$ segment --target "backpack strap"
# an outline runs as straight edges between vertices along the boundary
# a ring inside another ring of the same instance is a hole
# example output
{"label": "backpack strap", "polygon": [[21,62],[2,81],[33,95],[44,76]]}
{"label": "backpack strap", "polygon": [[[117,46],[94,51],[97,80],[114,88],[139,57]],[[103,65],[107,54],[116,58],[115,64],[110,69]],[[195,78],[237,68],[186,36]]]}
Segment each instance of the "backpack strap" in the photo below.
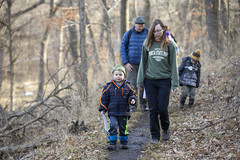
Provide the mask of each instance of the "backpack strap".
{"label": "backpack strap", "polygon": [[170,47],[168,43],[168,62],[170,66]]}
{"label": "backpack strap", "polygon": [[130,29],[128,35],[128,43],[132,34],[132,29]]}

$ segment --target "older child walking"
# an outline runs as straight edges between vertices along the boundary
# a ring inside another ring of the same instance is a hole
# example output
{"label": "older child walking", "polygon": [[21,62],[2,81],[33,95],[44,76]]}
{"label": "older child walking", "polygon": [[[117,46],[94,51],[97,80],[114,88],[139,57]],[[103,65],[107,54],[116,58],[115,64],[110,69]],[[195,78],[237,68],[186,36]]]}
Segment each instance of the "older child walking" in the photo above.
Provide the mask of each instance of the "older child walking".
{"label": "older child walking", "polygon": [[100,101],[100,105],[99,110],[102,113],[100,114],[108,112],[108,116],[110,119],[110,126],[109,131],[110,135],[108,136],[109,144],[108,149],[113,151],[116,147],[117,138],[119,128],[119,132],[120,148],[124,149],[128,149],[127,142],[128,144],[128,133],[127,131],[128,121],[130,117],[130,111],[129,104],[134,105],[135,105],[136,101],[136,95],[135,90],[134,90],[132,85],[125,79],[126,73],[125,68],[121,65],[116,65],[112,71],[113,76],[113,80],[112,80],[108,83],[107,83],[103,89],[102,94]]}

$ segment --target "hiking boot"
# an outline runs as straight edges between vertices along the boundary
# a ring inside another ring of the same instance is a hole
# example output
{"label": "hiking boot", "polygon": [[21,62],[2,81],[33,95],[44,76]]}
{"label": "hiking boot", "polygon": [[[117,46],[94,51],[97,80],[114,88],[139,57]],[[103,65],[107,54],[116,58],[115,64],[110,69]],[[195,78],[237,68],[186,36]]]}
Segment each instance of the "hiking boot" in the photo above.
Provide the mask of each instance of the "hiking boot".
{"label": "hiking boot", "polygon": [[108,150],[112,150],[111,151],[116,149],[116,144],[109,144],[108,149]]}
{"label": "hiking boot", "polygon": [[130,112],[136,112],[136,106],[130,106]]}
{"label": "hiking boot", "polygon": [[183,106],[184,108],[184,104],[180,103],[179,106],[182,110]]}
{"label": "hiking boot", "polygon": [[141,105],[141,109],[142,111],[146,111],[146,105],[144,104],[145,105]]}
{"label": "hiking boot", "polygon": [[166,141],[169,140],[170,137],[169,130],[163,130],[162,133],[162,140]]}
{"label": "hiking boot", "polygon": [[189,98],[189,103],[188,107],[191,108],[192,108],[194,103],[194,99],[192,97],[190,100]]}
{"label": "hiking boot", "polygon": [[152,144],[156,144],[160,141],[157,139],[152,139],[150,143]]}
{"label": "hiking boot", "polygon": [[120,148],[123,149],[128,149],[129,148],[127,144],[120,144]]}

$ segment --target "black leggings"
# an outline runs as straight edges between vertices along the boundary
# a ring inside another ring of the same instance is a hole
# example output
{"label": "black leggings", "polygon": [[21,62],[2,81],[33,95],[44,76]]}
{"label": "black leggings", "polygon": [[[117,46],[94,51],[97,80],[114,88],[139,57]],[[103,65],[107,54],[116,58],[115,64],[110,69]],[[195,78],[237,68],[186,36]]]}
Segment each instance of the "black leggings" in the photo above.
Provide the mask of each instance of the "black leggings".
{"label": "black leggings", "polygon": [[[146,93],[148,98],[148,102],[150,111],[150,130],[152,137],[152,139],[160,139],[160,128],[159,121],[160,121],[162,129],[164,130],[168,130],[170,125],[169,116],[168,112],[169,98],[171,87],[171,79],[160,79],[156,80],[150,79],[145,78],[144,85],[145,85]],[[158,115],[160,114],[160,116],[158,119]]]}

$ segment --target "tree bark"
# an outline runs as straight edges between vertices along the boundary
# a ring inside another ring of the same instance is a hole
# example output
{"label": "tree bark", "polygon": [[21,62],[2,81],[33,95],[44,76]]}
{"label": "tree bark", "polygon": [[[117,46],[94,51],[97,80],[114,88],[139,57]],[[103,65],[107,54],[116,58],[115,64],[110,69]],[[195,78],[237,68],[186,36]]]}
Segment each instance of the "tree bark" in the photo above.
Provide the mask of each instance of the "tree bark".
{"label": "tree bark", "polygon": [[79,0],[78,3],[79,8],[80,30],[80,48],[81,66],[81,71],[80,69],[81,76],[82,94],[83,98],[85,98],[87,102],[88,94],[88,63],[88,59],[85,48],[86,38],[85,14],[85,0]]}
{"label": "tree bark", "polygon": [[210,57],[215,58],[219,57],[218,56],[218,51],[221,50],[220,44],[219,41],[221,37],[220,32],[220,28],[219,5],[219,1],[213,0],[205,0],[206,19],[207,28],[209,41],[210,49]]}
{"label": "tree bark", "polygon": [[4,73],[4,68],[3,70],[4,63],[4,58],[5,52],[4,48],[5,50],[4,45],[2,41],[0,41],[0,92],[2,88],[2,84]]}
{"label": "tree bark", "polygon": [[109,65],[110,69],[114,64],[115,66],[115,58],[114,51],[112,45],[112,39],[111,35],[112,35],[111,23],[111,19],[109,14],[107,13],[110,12],[110,8],[108,11],[105,5],[104,7],[104,5],[102,2],[102,6],[105,11],[105,12],[107,16],[107,20],[106,18],[107,22],[107,30],[108,28],[107,32],[108,30],[107,35],[108,44],[109,52],[109,57],[110,61]]}
{"label": "tree bark", "polygon": [[12,0],[7,0],[7,15],[8,19],[7,17],[8,31],[8,49],[9,53],[10,69],[10,111],[13,111],[13,104],[14,88],[14,64],[12,49],[12,33],[11,18],[11,14]]}
{"label": "tree bark", "polygon": [[144,0],[143,14],[145,19],[145,25],[148,29],[150,27],[151,21],[151,16],[150,12],[151,14],[150,10],[151,6],[150,0]]}
{"label": "tree bark", "polygon": [[121,3],[121,14],[120,12],[121,20],[121,36],[122,38],[125,32],[126,32],[126,27],[127,29],[126,24],[127,24],[126,20],[127,14],[126,15],[127,11],[126,11],[128,0],[122,0]]}

